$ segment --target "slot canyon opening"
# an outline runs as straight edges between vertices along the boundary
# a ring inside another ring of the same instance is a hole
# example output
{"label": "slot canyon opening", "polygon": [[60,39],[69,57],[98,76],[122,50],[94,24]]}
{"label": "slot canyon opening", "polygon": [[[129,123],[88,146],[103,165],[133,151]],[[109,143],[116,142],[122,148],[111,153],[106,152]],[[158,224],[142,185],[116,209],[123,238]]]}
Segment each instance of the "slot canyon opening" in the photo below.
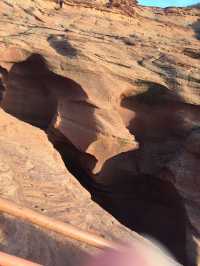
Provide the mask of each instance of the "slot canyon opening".
{"label": "slot canyon opening", "polygon": [[[70,98],[74,101],[77,94],[83,103],[87,96],[79,84],[69,78],[60,76],[55,74],[49,70],[43,58],[39,55],[31,55],[26,61],[14,64],[10,71],[4,77],[4,82],[0,84],[0,91],[5,91],[4,96],[1,102],[1,106],[5,111],[21,120],[31,124],[44,130],[54,146],[60,153],[67,168],[91,194],[93,200],[95,201],[123,224],[136,232],[147,235],[156,239],[166,246],[173,255],[182,263],[186,266],[186,223],[187,219],[182,201],[174,186],[169,182],[161,180],[152,175],[146,175],[130,176],[130,183],[108,186],[97,184],[87,172],[81,163],[82,160],[93,160],[92,156],[86,154],[82,152],[68,139],[58,130],[53,127],[53,122],[58,113],[58,109],[59,101],[66,97]],[[126,160],[126,157],[135,156],[134,152],[128,152],[115,156],[105,163],[105,167],[111,165],[115,168],[116,163]],[[88,119],[92,120],[93,113],[90,111]]]}

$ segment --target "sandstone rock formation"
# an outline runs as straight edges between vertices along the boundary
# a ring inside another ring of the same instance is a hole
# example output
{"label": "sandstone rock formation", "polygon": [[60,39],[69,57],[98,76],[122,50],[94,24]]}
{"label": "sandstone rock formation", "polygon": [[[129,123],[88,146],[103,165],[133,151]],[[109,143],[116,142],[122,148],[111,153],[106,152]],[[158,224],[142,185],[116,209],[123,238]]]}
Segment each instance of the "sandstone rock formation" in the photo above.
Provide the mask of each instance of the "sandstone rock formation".
{"label": "sandstone rock formation", "polygon": [[[200,265],[198,254],[200,250],[199,237],[200,220],[199,145],[199,125],[200,99],[199,95],[200,83],[199,66],[200,10],[196,8],[169,8],[165,9],[142,7],[134,5],[127,5],[128,1],[109,1],[95,1],[91,3],[83,0],[66,2],[63,11],[56,11],[54,1],[33,0],[21,1],[2,0],[0,4],[0,74],[1,105],[4,110],[14,116],[46,131],[50,140],[61,154],[67,167],[90,191],[94,199],[125,225],[139,232],[154,236],[167,246],[176,257],[186,265]],[[188,264],[185,258],[187,250]]]}
{"label": "sandstone rock formation", "polygon": [[[0,114],[0,193],[1,197],[9,198],[21,205],[29,207],[47,215],[72,224],[84,230],[115,240],[129,241],[140,238],[137,234],[127,229],[118,222],[95,203],[91,201],[89,194],[79,183],[66,169],[62,161],[60,156],[49,142],[44,132],[20,121],[5,113],[1,109]],[[0,241],[1,249],[13,254],[30,259],[45,265],[59,266],[70,265],[79,265],[92,253],[96,252],[95,249],[79,242],[66,239],[46,231],[45,231],[2,214],[0,216]]]}

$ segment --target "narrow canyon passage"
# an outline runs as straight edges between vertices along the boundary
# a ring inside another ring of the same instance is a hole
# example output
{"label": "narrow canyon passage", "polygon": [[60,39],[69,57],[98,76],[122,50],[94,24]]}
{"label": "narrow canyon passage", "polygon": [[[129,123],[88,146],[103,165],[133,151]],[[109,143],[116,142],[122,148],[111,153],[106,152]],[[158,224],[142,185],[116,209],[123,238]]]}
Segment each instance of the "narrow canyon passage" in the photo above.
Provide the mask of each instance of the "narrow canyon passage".
{"label": "narrow canyon passage", "polygon": [[[25,61],[14,65],[4,78],[5,82],[0,83],[0,89],[2,97],[1,106],[5,111],[23,121],[45,130],[54,146],[60,153],[66,166],[71,172],[80,182],[84,186],[88,189],[91,194],[93,199],[114,216],[122,223],[128,227],[140,233],[145,234],[158,240],[167,247],[174,256],[186,266],[186,227],[187,219],[183,203],[176,189],[170,182],[162,180],[153,175],[148,175],[142,174],[134,176],[125,171],[119,172],[120,180],[127,180],[123,183],[114,183],[110,186],[106,186],[95,183],[93,179],[89,176],[81,165],[81,160],[92,160],[89,155],[82,152],[75,147],[72,142],[68,139],[58,130],[53,127],[53,122],[58,113],[59,100],[72,95],[77,89],[77,95],[81,95],[81,99],[87,99],[87,96],[78,84],[70,79],[61,77],[49,71],[41,56],[35,55]],[[135,153],[129,152],[120,154],[109,160],[105,163],[104,169],[111,167],[115,168],[117,164],[131,158],[134,162]],[[86,119],[92,119],[92,113],[91,111]]]}

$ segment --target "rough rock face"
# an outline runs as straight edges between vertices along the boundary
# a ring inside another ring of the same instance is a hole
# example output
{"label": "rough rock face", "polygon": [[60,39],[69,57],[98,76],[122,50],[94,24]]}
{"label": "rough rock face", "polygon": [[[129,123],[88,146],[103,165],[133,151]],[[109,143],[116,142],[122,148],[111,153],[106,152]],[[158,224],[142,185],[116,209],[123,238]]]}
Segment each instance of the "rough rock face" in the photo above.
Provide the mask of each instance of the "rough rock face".
{"label": "rough rock face", "polygon": [[[66,169],[60,157],[48,140],[45,134],[40,130],[13,118],[1,110],[0,115],[0,195],[10,199],[24,206],[27,206],[37,211],[71,224],[75,225],[79,228],[105,237],[108,239],[117,239],[122,241],[141,238],[136,233],[132,232],[121,225],[111,216],[90,199],[90,195]],[[79,242],[64,238],[16,220],[11,217],[0,215],[0,241],[1,249],[5,250],[10,253],[18,255],[49,266],[80,265],[94,249],[86,245]]]}
{"label": "rough rock face", "polygon": [[53,144],[60,152],[67,166],[87,187],[97,201],[119,219],[123,223],[133,229],[154,236],[167,246],[176,257],[186,265],[185,253],[187,249],[188,265],[200,265],[199,257],[200,247],[199,241],[200,215],[199,147],[200,103],[199,91],[200,87],[199,63],[200,55],[200,10],[193,8],[181,9],[173,8],[161,9],[127,5],[127,1],[121,1],[120,5],[102,2],[89,4],[85,1],[72,1],[66,4],[63,10],[56,11],[54,2],[38,0],[25,2],[4,0],[0,4],[0,74],[1,106],[5,111],[22,120],[45,130]]}

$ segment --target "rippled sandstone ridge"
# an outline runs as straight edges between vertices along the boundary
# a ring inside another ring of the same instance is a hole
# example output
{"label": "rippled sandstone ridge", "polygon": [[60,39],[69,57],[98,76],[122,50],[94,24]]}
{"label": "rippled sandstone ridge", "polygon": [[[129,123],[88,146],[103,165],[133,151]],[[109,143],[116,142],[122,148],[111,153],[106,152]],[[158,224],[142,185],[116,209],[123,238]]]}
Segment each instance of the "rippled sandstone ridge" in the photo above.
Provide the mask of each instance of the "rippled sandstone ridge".
{"label": "rippled sandstone ridge", "polygon": [[[1,101],[0,128],[0,179],[0,194],[15,201],[92,231],[98,232],[108,238],[128,239],[136,237],[135,232],[148,235],[158,240],[184,265],[200,265],[200,118],[200,10],[196,8],[169,8],[163,9],[138,6],[135,1],[110,1],[102,0],[90,1],[82,0],[66,1],[63,9],[58,10],[54,1],[30,0],[1,0],[0,5],[0,97]],[[72,244],[53,236],[7,217],[1,216],[1,245],[3,249],[24,257],[33,258],[46,265],[65,265],[65,259],[72,265],[85,254],[85,246],[76,242],[72,253]],[[34,245],[39,239],[40,245]]]}

